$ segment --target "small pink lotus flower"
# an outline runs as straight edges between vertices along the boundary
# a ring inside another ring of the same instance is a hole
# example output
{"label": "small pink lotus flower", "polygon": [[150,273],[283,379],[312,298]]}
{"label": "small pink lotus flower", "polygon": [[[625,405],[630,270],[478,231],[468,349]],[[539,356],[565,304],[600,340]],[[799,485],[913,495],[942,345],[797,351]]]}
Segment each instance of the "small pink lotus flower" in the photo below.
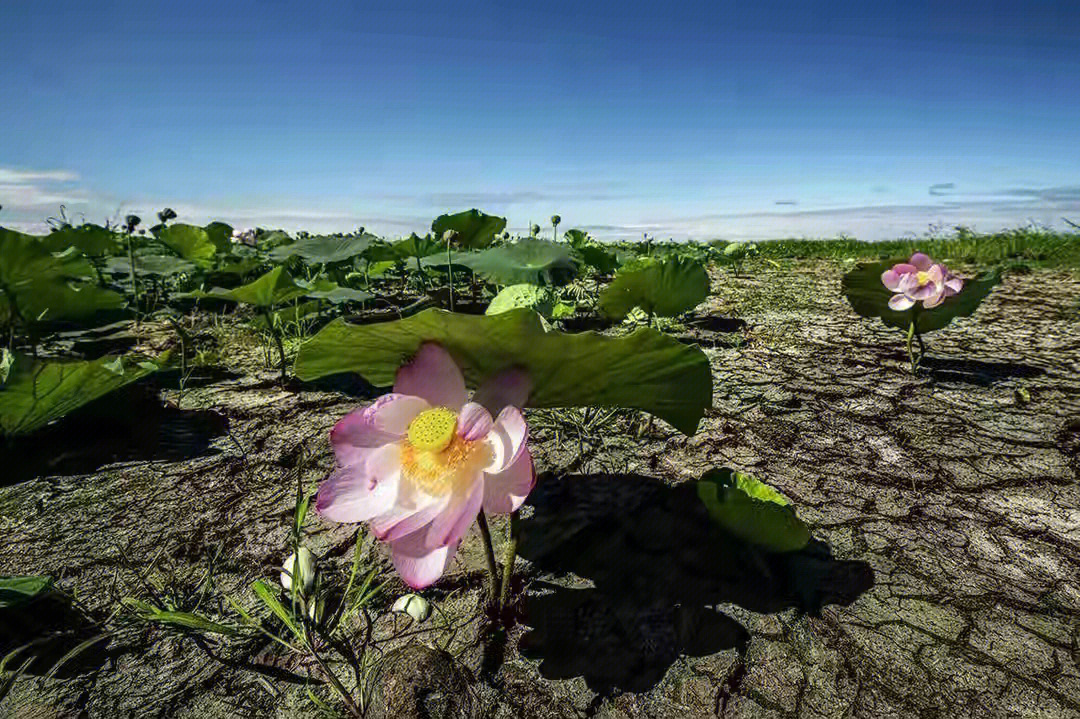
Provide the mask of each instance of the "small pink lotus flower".
{"label": "small pink lotus flower", "polygon": [[891,291],[895,293],[889,300],[889,307],[894,310],[903,311],[911,308],[920,301],[927,310],[939,305],[947,297],[957,294],[963,288],[963,280],[952,274],[944,264],[934,262],[924,253],[914,253],[908,263],[898,263],[881,275],[882,283]]}
{"label": "small pink lotus flower", "polygon": [[[337,522],[367,522],[376,536],[390,545],[394,565],[404,581],[417,590],[440,579],[481,509],[488,514],[509,513],[519,508],[536,482],[528,441],[527,426],[521,409],[532,386],[522,371],[510,370],[496,375],[477,391],[473,401],[468,401],[462,373],[446,350],[436,343],[424,343],[413,360],[398,370],[393,391],[369,406],[349,413],[335,425],[330,436],[339,466],[320,487],[315,506],[322,515]],[[494,418],[488,408],[498,411]]]}
{"label": "small pink lotus flower", "polygon": [[253,247],[257,245],[256,235],[256,231],[253,227],[245,230],[234,229],[231,238],[232,243],[241,244]]}

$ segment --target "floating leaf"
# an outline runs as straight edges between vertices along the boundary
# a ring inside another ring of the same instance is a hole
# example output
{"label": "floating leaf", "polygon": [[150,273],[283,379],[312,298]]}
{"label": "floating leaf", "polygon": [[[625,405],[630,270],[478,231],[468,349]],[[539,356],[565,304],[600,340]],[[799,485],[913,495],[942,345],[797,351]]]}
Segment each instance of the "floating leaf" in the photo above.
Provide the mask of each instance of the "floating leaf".
{"label": "floating leaf", "polygon": [[310,264],[329,264],[350,260],[363,254],[379,240],[374,235],[365,234],[340,237],[332,236],[320,236],[302,239],[291,244],[279,246],[269,254],[273,260],[283,261],[295,256],[299,257]]}
{"label": "floating leaf", "polygon": [[462,248],[471,249],[482,249],[490,246],[496,235],[504,230],[507,223],[506,218],[486,214],[476,209],[472,209],[461,213],[441,215],[432,222],[432,232],[436,240],[441,240],[447,230],[453,230],[457,232],[455,243]]}
{"label": "floating leaf", "polygon": [[947,298],[935,308],[925,310],[919,302],[910,310],[898,311],[890,309],[888,302],[893,293],[884,286],[881,280],[882,273],[891,268],[896,262],[863,263],[842,277],[842,291],[856,313],[867,318],[878,317],[888,326],[907,331],[914,315],[920,335],[944,328],[955,319],[973,314],[983,300],[1001,280],[997,272],[988,273],[974,280],[965,280],[963,288],[958,294]]}
{"label": "floating leaf", "polygon": [[46,576],[0,576],[0,609],[17,606],[26,603],[34,598],[50,591],[53,585],[53,578]]}
{"label": "floating leaf", "polygon": [[205,228],[187,224],[179,223],[158,229],[156,233],[157,239],[185,260],[199,264],[208,264],[218,252],[218,248]]}
{"label": "floating leaf", "polygon": [[615,338],[588,332],[571,334],[545,330],[540,315],[524,308],[489,316],[474,316],[431,309],[401,320],[361,326],[351,325],[340,319],[329,324],[301,347],[295,366],[296,376],[305,381],[339,373],[356,372],[376,386],[391,386],[398,368],[414,355],[424,341],[436,341],[446,348],[462,369],[467,381],[474,386],[501,370],[519,366],[530,374],[534,386],[528,404],[534,407],[611,406],[641,409],[662,418],[684,433],[693,434],[705,410],[712,405],[712,374],[705,353],[648,328],[640,328],[625,337]]}
{"label": "floating leaf", "polygon": [[105,357],[91,361],[49,361],[13,353],[6,379],[0,386],[0,428],[5,434],[12,435],[29,433],[112,391],[138,380],[160,369],[168,361],[168,354],[161,356],[156,362],[128,360],[122,357]]}
{"label": "floating leaf", "polygon": [[622,319],[635,307],[639,307],[647,313],[667,317],[673,317],[691,310],[706,299],[710,289],[709,278],[703,266],[699,262],[688,259],[671,257],[660,260],[640,260],[623,267],[616,275],[612,283],[601,292],[599,298],[599,309],[611,319]]}
{"label": "floating leaf", "polygon": [[698,495],[712,518],[726,530],[743,540],[776,552],[796,551],[805,547],[810,541],[810,530],[797,516],[786,498],[770,486],[748,475],[723,468],[708,471],[697,483]]}
{"label": "floating leaf", "polygon": [[489,316],[515,309],[526,308],[534,310],[545,316],[550,316],[553,308],[553,297],[549,289],[529,284],[519,284],[508,286],[502,289],[491,301],[485,312]]}
{"label": "floating leaf", "polygon": [[486,277],[496,284],[508,285],[525,283],[537,285],[554,285],[565,284],[577,274],[577,265],[567,246],[537,239],[523,239],[513,244],[490,248],[478,253],[456,257],[454,261]]}

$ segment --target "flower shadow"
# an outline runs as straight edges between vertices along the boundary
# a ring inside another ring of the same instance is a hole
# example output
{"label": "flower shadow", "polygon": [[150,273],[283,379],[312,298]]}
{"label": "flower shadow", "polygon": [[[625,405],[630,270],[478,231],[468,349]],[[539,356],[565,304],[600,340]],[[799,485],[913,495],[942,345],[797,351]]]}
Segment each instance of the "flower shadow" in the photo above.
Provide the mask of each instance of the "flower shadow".
{"label": "flower shadow", "polygon": [[921,360],[921,366],[927,370],[935,380],[942,382],[960,383],[988,387],[998,382],[1013,379],[1028,379],[1044,375],[1046,371],[1041,368],[1024,364],[1009,362],[994,362],[966,359],[941,358],[929,356]]}
{"label": "flower shadow", "polygon": [[549,680],[582,676],[591,689],[605,695],[615,690],[645,692],[656,685],[679,656],[704,656],[733,648],[742,653],[749,638],[747,630],[716,607],[727,603],[765,614],[793,607],[816,616],[826,604],[849,604],[873,585],[873,573],[867,563],[835,560],[826,544],[814,542],[799,552],[770,555],[724,532],[710,520],[692,482],[671,488],[658,479],[635,475],[578,475],[542,480],[529,498],[533,513],[519,521],[519,552],[547,582],[534,582],[523,606],[524,623],[532,629],[521,642],[524,655],[542,659],[540,671]]}

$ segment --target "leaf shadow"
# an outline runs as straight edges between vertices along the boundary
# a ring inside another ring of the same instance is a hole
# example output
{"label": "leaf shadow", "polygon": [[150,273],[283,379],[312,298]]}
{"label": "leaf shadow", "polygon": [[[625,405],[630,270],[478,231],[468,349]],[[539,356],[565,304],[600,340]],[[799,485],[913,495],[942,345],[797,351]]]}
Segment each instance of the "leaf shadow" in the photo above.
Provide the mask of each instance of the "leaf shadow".
{"label": "leaf shadow", "polygon": [[591,689],[605,695],[617,690],[643,693],[656,685],[679,656],[704,656],[733,648],[742,654],[750,636],[745,628],[718,609],[718,605],[733,604],[755,612],[772,614],[792,607],[817,616],[826,604],[849,604],[874,584],[872,569],[865,562],[835,560],[826,544],[816,541],[797,553],[768,554],[724,532],[710,520],[692,482],[673,487],[653,478],[637,475],[575,475],[541,481],[530,496],[531,515],[519,520],[519,551],[548,582],[534,582],[523,606],[524,623],[531,628],[520,644],[525,655],[541,659],[540,672],[549,680],[582,676]]}
{"label": "leaf shadow", "polygon": [[921,360],[921,365],[936,381],[967,384],[987,387],[1001,381],[1012,379],[1027,379],[1045,375],[1045,369],[1025,364],[1010,362],[996,362],[967,359],[942,358],[927,356]]}
{"label": "leaf shadow", "polygon": [[0,465],[6,468],[0,487],[40,477],[89,474],[110,463],[130,461],[175,461],[219,453],[210,446],[212,440],[227,433],[229,420],[218,412],[206,409],[182,409],[172,405],[163,405],[152,386],[136,384],[109,394],[90,403],[52,424],[0,446]]}

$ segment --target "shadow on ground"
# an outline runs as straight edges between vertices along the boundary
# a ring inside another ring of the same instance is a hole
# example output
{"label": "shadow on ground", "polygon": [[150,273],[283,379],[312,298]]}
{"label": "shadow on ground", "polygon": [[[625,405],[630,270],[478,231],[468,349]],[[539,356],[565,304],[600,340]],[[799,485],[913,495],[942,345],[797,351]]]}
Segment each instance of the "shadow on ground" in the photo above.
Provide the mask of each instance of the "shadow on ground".
{"label": "shadow on ground", "polygon": [[179,461],[218,452],[210,447],[211,440],[228,433],[228,419],[213,410],[189,410],[162,403],[152,385],[134,385],[95,401],[55,423],[6,445],[0,444],[0,465],[5,468],[0,486],[52,475],[70,475],[89,474],[110,463],[136,461]]}
{"label": "shadow on ground", "polygon": [[1046,370],[1026,364],[1007,362],[993,362],[965,359],[938,358],[927,356],[921,362],[921,366],[928,370],[936,381],[972,384],[985,387],[1000,381],[1011,379],[1028,379],[1044,375]]}
{"label": "shadow on ground", "polygon": [[835,560],[826,544],[814,542],[799,553],[767,554],[727,534],[711,522],[691,482],[673,488],[656,479],[634,475],[577,475],[540,481],[529,500],[534,513],[519,522],[520,553],[543,573],[560,577],[571,573],[592,583],[592,588],[569,588],[551,583],[534,583],[526,600],[524,623],[532,629],[521,641],[524,654],[542,660],[540,671],[549,680],[583,676],[590,688],[604,695],[615,690],[642,692],[652,689],[679,655],[702,656],[733,648],[742,652],[749,637],[744,627],[713,607],[731,603],[756,612],[773,613],[793,607],[816,616],[826,604],[849,604],[874,584],[868,563]]}

